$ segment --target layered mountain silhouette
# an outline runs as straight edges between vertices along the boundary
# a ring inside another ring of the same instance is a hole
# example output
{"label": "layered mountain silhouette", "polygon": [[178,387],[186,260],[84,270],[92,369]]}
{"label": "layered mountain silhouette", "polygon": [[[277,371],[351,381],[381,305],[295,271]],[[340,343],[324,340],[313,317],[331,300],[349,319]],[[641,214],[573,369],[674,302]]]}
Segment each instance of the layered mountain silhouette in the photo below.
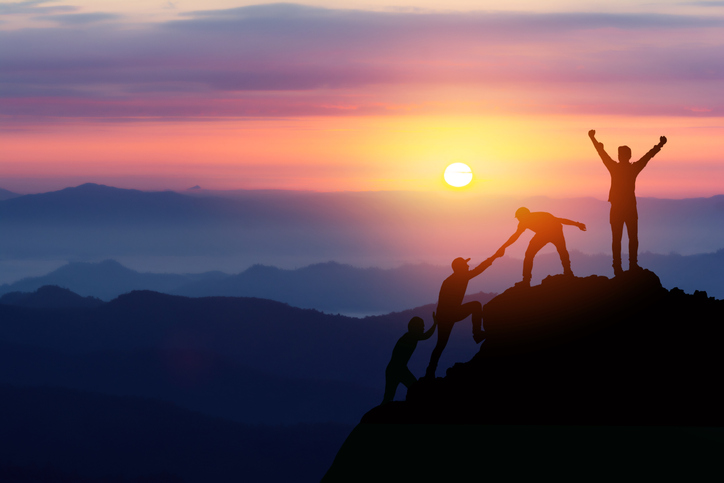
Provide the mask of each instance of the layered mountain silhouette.
{"label": "layered mountain silhouette", "polygon": [[113,260],[106,260],[98,263],[77,262],[69,263],[43,276],[26,278],[13,283],[0,286],[0,294],[5,294],[11,292],[32,292],[44,286],[51,285],[60,286],[83,296],[90,296],[109,301],[123,294],[136,290],[150,290],[169,293],[185,285],[202,280],[211,281],[228,277],[228,275],[218,272],[210,272],[198,274],[174,274],[142,273],[128,268]]}
{"label": "layered mountain silhouette", "polygon": [[127,268],[112,259],[96,263],[76,262],[70,263],[44,276],[28,278],[0,286],[0,294],[12,292],[32,292],[43,286],[56,285],[67,288],[78,294],[96,297],[107,301],[135,290],[150,290],[164,293],[194,297],[222,296],[237,297],[258,297],[287,303],[296,307],[317,309],[328,313],[383,314],[419,306],[435,299],[440,278],[444,278],[449,268],[424,264],[406,265],[393,269],[359,268],[333,262],[312,265],[294,270],[283,270],[275,267],[256,265],[236,275],[229,275],[219,272],[210,272],[198,274],[173,274],[143,273]]}
{"label": "layered mountain silhouette", "polygon": [[[417,314],[430,322],[434,304],[398,313],[358,319],[306,310],[263,299],[219,297],[194,299],[140,290],[94,307],[85,307],[87,299],[56,287],[45,287],[34,293],[7,294],[0,303],[0,382],[46,386],[61,386],[116,395],[149,397],[169,401],[194,410],[240,422],[275,424],[330,422],[353,423],[381,397],[381,385],[389,351],[409,319]],[[454,334],[451,345],[457,353],[472,355],[476,348],[464,330]],[[63,299],[54,310],[43,298],[43,293],[61,294]],[[423,350],[410,367],[421,372],[426,362]],[[476,294],[468,297],[485,303],[493,297],[489,294]],[[6,297],[23,303],[7,304]],[[455,359],[449,358],[442,362],[449,366]],[[40,300],[34,306],[27,300]]]}
{"label": "layered mountain silhouette", "polygon": [[[91,296],[107,301],[134,290],[148,290],[192,297],[221,296],[263,298],[283,302],[301,308],[311,308],[326,312],[361,316],[399,311],[424,304],[436,298],[440,281],[449,274],[449,267],[424,264],[404,265],[393,269],[363,268],[332,262],[311,265],[293,270],[285,270],[270,266],[256,265],[236,275],[214,272],[190,274],[145,273],[130,269],[112,259],[96,263],[76,262],[68,264],[44,276],[26,278],[10,284],[0,285],[0,295],[12,292],[32,292],[45,285],[57,285],[84,296]],[[684,256],[644,253],[640,255],[641,265],[650,268],[658,274],[664,287],[671,289],[677,287],[689,293],[701,289],[718,298],[724,298],[724,278],[719,275],[719,267],[724,266],[724,249],[715,253]],[[504,257],[488,270],[486,277],[471,280],[471,291],[502,292],[518,280],[522,261]],[[609,274],[611,270],[610,255],[586,255],[579,252],[571,252],[573,268],[579,273]],[[534,269],[534,280],[538,280],[543,274],[560,273],[560,261],[555,253],[538,255]]]}
{"label": "layered mountain silhouette", "polygon": [[[589,231],[588,238],[570,236],[569,249],[606,254],[610,249],[607,202],[590,198],[556,200],[551,198],[507,199],[461,196],[451,199],[442,194],[407,192],[328,193],[268,191],[248,191],[231,195],[207,193],[193,195],[170,192],[146,192],[88,184],[49,193],[26,195],[0,201],[0,217],[4,236],[0,238],[0,251],[6,259],[43,260],[92,260],[127,257],[144,259],[214,258],[207,263],[215,270],[228,265],[245,268],[255,263],[278,264],[287,267],[299,267],[330,260],[361,266],[380,265],[387,267],[421,260],[444,266],[457,256],[481,256],[496,249],[503,234],[513,228],[513,213],[520,205],[585,221]],[[653,253],[710,254],[722,248],[719,241],[724,238],[724,195],[708,198],[681,200],[639,199],[640,238]],[[180,266],[171,272],[188,272]],[[485,220],[484,226],[471,220]]]}
{"label": "layered mountain silhouette", "polygon": [[367,413],[345,443],[323,481],[368,481],[374,474],[427,482],[438,477],[454,481],[465,475],[507,476],[514,479],[550,476],[571,481],[613,477],[620,474],[695,478],[717,469],[724,443],[724,431],[711,428],[724,426],[724,399],[718,383],[724,362],[722,349],[724,302],[699,291],[689,295],[678,289],[665,290],[655,273],[645,270],[610,279],[598,276],[568,278],[560,275],[547,278],[539,286],[510,288],[484,306],[484,327],[488,336],[473,359],[452,366],[442,378],[420,380],[410,388],[406,400],[376,407]]}
{"label": "layered mountain silhouette", "polygon": [[103,304],[103,301],[95,297],[83,297],[67,289],[56,286],[43,286],[31,293],[23,292],[10,292],[0,297],[0,304],[12,305],[24,307],[47,309],[72,308],[90,308],[97,307]]}
{"label": "layered mountain silhouette", "polygon": [[[86,299],[58,287],[44,287],[34,293],[16,293],[8,298],[36,300],[24,306],[0,303],[0,426],[3,438],[0,478],[36,481],[127,481],[131,482],[228,481],[318,481],[331,462],[335,452],[360,416],[381,399],[385,364],[394,343],[412,316],[418,315],[430,322],[434,303],[397,313],[359,319],[305,310],[269,300],[231,297],[189,298],[139,290],[94,307],[80,307]],[[451,356],[472,355],[477,347],[462,330],[451,339]],[[64,302],[59,308],[43,308],[45,293],[61,295]],[[410,367],[421,374],[428,355],[421,349]],[[480,293],[467,297],[485,303],[494,296]]]}

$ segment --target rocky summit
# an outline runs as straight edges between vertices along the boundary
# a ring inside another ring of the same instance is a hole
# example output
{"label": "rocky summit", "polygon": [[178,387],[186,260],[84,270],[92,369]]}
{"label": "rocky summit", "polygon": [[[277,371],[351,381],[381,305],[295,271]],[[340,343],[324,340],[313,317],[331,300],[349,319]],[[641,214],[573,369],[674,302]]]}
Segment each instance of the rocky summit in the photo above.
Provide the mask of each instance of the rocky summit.
{"label": "rocky summit", "polygon": [[585,481],[593,476],[620,477],[626,467],[647,476],[676,474],[688,478],[700,470],[712,470],[724,447],[724,398],[721,391],[721,372],[724,367],[724,302],[697,291],[692,296],[678,289],[665,290],[654,272],[642,269],[614,278],[549,276],[539,286],[510,288],[484,305],[484,327],[487,337],[472,360],[454,365],[444,377],[420,380],[408,390],[407,401],[393,402],[370,410],[341,449],[324,481],[351,481],[381,473],[407,479],[456,481],[478,474],[531,478],[545,475]]}

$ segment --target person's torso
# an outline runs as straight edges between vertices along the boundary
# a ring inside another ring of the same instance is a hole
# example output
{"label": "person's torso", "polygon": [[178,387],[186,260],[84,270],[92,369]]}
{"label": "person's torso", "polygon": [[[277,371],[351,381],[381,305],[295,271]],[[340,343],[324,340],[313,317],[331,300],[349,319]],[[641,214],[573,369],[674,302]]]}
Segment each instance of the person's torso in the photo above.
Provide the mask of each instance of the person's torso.
{"label": "person's torso", "polygon": [[409,333],[406,333],[399,339],[394,348],[390,362],[387,366],[395,367],[402,366],[406,366],[415,350],[417,345],[418,340]]}
{"label": "person's torso", "polygon": [[556,232],[562,230],[562,226],[556,217],[549,213],[545,212],[532,212],[526,217],[524,225],[526,228],[540,234],[552,232]]}
{"label": "person's torso", "polygon": [[635,189],[636,178],[640,171],[634,164],[615,163],[609,170],[611,177],[611,184],[608,201],[612,203],[636,204]]}
{"label": "person's torso", "polygon": [[466,292],[469,279],[465,274],[460,274],[452,273],[443,283],[440,290],[437,308],[437,316],[444,319],[448,314],[461,306]]}

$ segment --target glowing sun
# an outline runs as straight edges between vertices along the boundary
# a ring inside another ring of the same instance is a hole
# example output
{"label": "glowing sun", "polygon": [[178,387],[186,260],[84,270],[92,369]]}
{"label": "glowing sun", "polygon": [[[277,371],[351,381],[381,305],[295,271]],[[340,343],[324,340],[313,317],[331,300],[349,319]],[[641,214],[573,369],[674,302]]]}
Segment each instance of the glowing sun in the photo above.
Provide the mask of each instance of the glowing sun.
{"label": "glowing sun", "polygon": [[450,185],[454,187],[462,187],[468,185],[471,181],[473,177],[470,167],[463,163],[452,163],[445,169],[444,176],[445,181]]}

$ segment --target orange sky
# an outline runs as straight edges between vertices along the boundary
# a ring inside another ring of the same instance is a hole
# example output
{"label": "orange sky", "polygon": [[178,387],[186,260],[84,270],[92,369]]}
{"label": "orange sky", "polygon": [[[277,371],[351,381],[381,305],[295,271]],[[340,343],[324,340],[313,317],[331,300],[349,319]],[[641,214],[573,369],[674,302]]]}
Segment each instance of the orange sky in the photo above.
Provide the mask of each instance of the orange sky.
{"label": "orange sky", "polygon": [[[664,135],[670,140],[638,182],[638,195],[678,198],[719,194],[724,178],[724,122],[722,9],[668,8],[667,13],[626,9],[602,11],[592,4],[575,9],[561,1],[558,9],[542,12],[520,1],[513,12],[388,11],[332,10],[330,6],[262,5],[238,9],[250,3],[186,4],[183,11],[148,13],[146,24],[137,23],[143,12],[108,1],[96,12],[88,2],[70,6],[54,1],[16,7],[0,31],[0,63],[6,66],[0,81],[0,187],[21,193],[44,191],[89,182],[139,189],[182,189],[197,185],[211,189],[392,190],[446,190],[441,177],[446,165],[457,160],[471,165],[476,181],[466,189],[495,195],[606,196],[608,179],[585,133],[593,128],[613,156],[618,145],[627,144],[640,157]],[[471,9],[465,1],[456,8]]]}
{"label": "orange sky", "polygon": [[297,189],[326,191],[349,190],[447,190],[441,174],[448,163],[461,160],[471,166],[476,179],[468,189],[498,195],[591,196],[605,198],[609,179],[587,137],[587,128],[596,128],[598,137],[614,157],[618,145],[627,143],[639,157],[658,142],[659,135],[668,135],[669,142],[639,181],[639,196],[672,197],[710,196],[722,192],[722,162],[711,154],[720,152],[724,128],[712,125],[711,119],[656,117],[652,118],[556,116],[399,116],[391,117],[305,118],[277,120],[228,120],[196,122],[73,123],[36,126],[31,130],[0,133],[4,156],[9,160],[2,164],[4,187],[9,190],[33,177],[42,189],[59,188],[84,182],[99,182],[127,188],[154,189],[183,189],[196,185],[211,189]]}

